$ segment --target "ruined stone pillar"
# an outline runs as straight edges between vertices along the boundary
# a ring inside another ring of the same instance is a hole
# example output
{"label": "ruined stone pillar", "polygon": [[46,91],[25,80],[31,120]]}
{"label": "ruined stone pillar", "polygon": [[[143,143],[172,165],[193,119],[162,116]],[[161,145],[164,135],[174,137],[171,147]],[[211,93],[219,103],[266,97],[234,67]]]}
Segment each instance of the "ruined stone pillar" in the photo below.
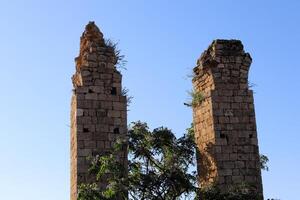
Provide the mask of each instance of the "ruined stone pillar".
{"label": "ruined stone pillar", "polygon": [[[81,37],[80,44],[80,51],[79,56],[75,59],[76,63],[76,71],[72,78],[74,89],[71,106],[71,200],[76,200],[78,186],[82,183],[89,183],[94,181],[94,177],[90,175],[88,171],[90,163],[87,159],[90,156],[105,154],[110,152],[117,137],[125,136],[127,131],[127,108],[126,96],[122,92],[121,80],[122,76],[115,66],[118,60],[114,47],[106,43],[102,34],[94,22],[90,22],[86,27]],[[121,154],[121,160],[127,165],[127,153],[125,149]],[[107,182],[104,180],[99,182],[100,188],[104,188]]]}
{"label": "ruined stone pillar", "polygon": [[262,184],[258,143],[257,136],[253,97],[253,91],[249,89],[248,78],[248,73],[252,60],[249,54],[244,52],[243,46],[241,42],[237,40],[215,40],[201,56],[197,61],[197,65],[194,69],[195,76],[193,79],[194,95],[193,106],[193,117],[196,143],[199,149],[197,161],[197,165],[199,177],[199,182],[202,187],[214,184],[224,191],[236,184],[246,183],[254,186],[257,193],[262,195]]}

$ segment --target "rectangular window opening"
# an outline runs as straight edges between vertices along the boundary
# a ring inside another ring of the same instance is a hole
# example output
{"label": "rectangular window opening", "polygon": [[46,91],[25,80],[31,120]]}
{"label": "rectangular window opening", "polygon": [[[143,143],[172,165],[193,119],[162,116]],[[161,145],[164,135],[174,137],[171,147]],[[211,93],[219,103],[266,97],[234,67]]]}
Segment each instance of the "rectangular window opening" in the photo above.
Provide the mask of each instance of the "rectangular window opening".
{"label": "rectangular window opening", "polygon": [[117,91],[116,87],[112,87],[111,92],[112,95],[117,95]]}
{"label": "rectangular window opening", "polygon": [[83,128],[83,132],[89,132],[89,129],[87,128]]}
{"label": "rectangular window opening", "polygon": [[114,134],[119,134],[120,133],[119,128],[114,128],[114,132],[113,130]]}

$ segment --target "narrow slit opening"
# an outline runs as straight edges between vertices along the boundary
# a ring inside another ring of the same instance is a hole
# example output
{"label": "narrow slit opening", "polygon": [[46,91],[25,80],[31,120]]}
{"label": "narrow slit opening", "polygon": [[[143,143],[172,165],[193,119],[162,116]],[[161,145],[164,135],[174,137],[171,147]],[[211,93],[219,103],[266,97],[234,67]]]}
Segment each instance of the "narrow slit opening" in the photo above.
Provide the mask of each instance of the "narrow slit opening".
{"label": "narrow slit opening", "polygon": [[111,92],[112,95],[117,95],[117,91],[116,87],[112,87]]}

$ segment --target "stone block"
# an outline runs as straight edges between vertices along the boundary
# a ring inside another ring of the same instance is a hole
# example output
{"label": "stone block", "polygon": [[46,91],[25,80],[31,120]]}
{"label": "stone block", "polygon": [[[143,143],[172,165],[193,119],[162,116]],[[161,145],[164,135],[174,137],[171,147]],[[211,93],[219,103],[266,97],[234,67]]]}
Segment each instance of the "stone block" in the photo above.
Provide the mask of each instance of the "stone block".
{"label": "stone block", "polygon": [[91,149],[90,149],[84,148],[86,149],[78,149],[78,153],[77,151],[78,156],[85,157],[90,156],[92,152]]}
{"label": "stone block", "polygon": [[113,117],[117,118],[121,117],[121,111],[113,110],[108,110],[107,115],[109,117]]}
{"label": "stone block", "polygon": [[82,109],[77,109],[76,116],[83,116],[84,111],[83,113],[84,110]]}
{"label": "stone block", "polygon": [[233,183],[240,183],[244,181],[244,177],[242,176],[232,176],[232,179]]}
{"label": "stone block", "polygon": [[86,99],[93,100],[97,100],[98,95],[96,94],[98,93],[87,93],[85,96]]}
{"label": "stone block", "polygon": [[126,104],[119,102],[113,102],[113,110],[124,111],[126,110]]}
{"label": "stone block", "polygon": [[230,169],[220,169],[218,172],[219,176],[231,176],[232,174],[232,170]]}
{"label": "stone block", "polygon": [[245,162],[243,161],[236,161],[235,163],[235,167],[239,169],[246,167],[245,166]]}

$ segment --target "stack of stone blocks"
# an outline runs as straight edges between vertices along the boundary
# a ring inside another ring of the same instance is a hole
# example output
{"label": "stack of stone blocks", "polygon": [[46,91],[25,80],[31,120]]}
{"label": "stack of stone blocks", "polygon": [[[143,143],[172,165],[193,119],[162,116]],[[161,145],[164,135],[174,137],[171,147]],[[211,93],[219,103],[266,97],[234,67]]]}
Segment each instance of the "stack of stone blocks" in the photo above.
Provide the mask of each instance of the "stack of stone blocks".
{"label": "stack of stone blocks", "polygon": [[[74,89],[71,106],[71,200],[77,200],[78,186],[82,183],[90,183],[96,180],[89,172],[90,162],[87,158],[97,155],[101,155],[110,153],[117,138],[125,136],[127,131],[127,104],[126,95],[122,93],[122,86],[121,84],[122,76],[116,68],[116,64],[118,60],[114,47],[106,43],[102,34],[94,22],[90,22],[82,35],[80,43],[80,51],[79,56],[75,59],[76,63],[76,72],[72,78]],[[125,149],[120,155],[121,160],[127,167],[127,153]],[[104,179],[98,182],[100,188],[104,188],[107,184]]]}
{"label": "stack of stone blocks", "polygon": [[222,191],[226,191],[232,186],[244,183],[254,186],[254,190],[262,196],[262,185],[259,152],[253,98],[253,91],[249,89],[248,78],[248,73],[252,60],[249,54],[244,52],[243,46],[241,42],[237,40],[215,40],[197,61],[197,65],[194,69],[193,87],[195,92],[203,97],[193,108],[193,120],[195,132],[195,139],[199,150],[198,154],[197,163],[200,186],[204,187],[212,185],[218,186]]}

